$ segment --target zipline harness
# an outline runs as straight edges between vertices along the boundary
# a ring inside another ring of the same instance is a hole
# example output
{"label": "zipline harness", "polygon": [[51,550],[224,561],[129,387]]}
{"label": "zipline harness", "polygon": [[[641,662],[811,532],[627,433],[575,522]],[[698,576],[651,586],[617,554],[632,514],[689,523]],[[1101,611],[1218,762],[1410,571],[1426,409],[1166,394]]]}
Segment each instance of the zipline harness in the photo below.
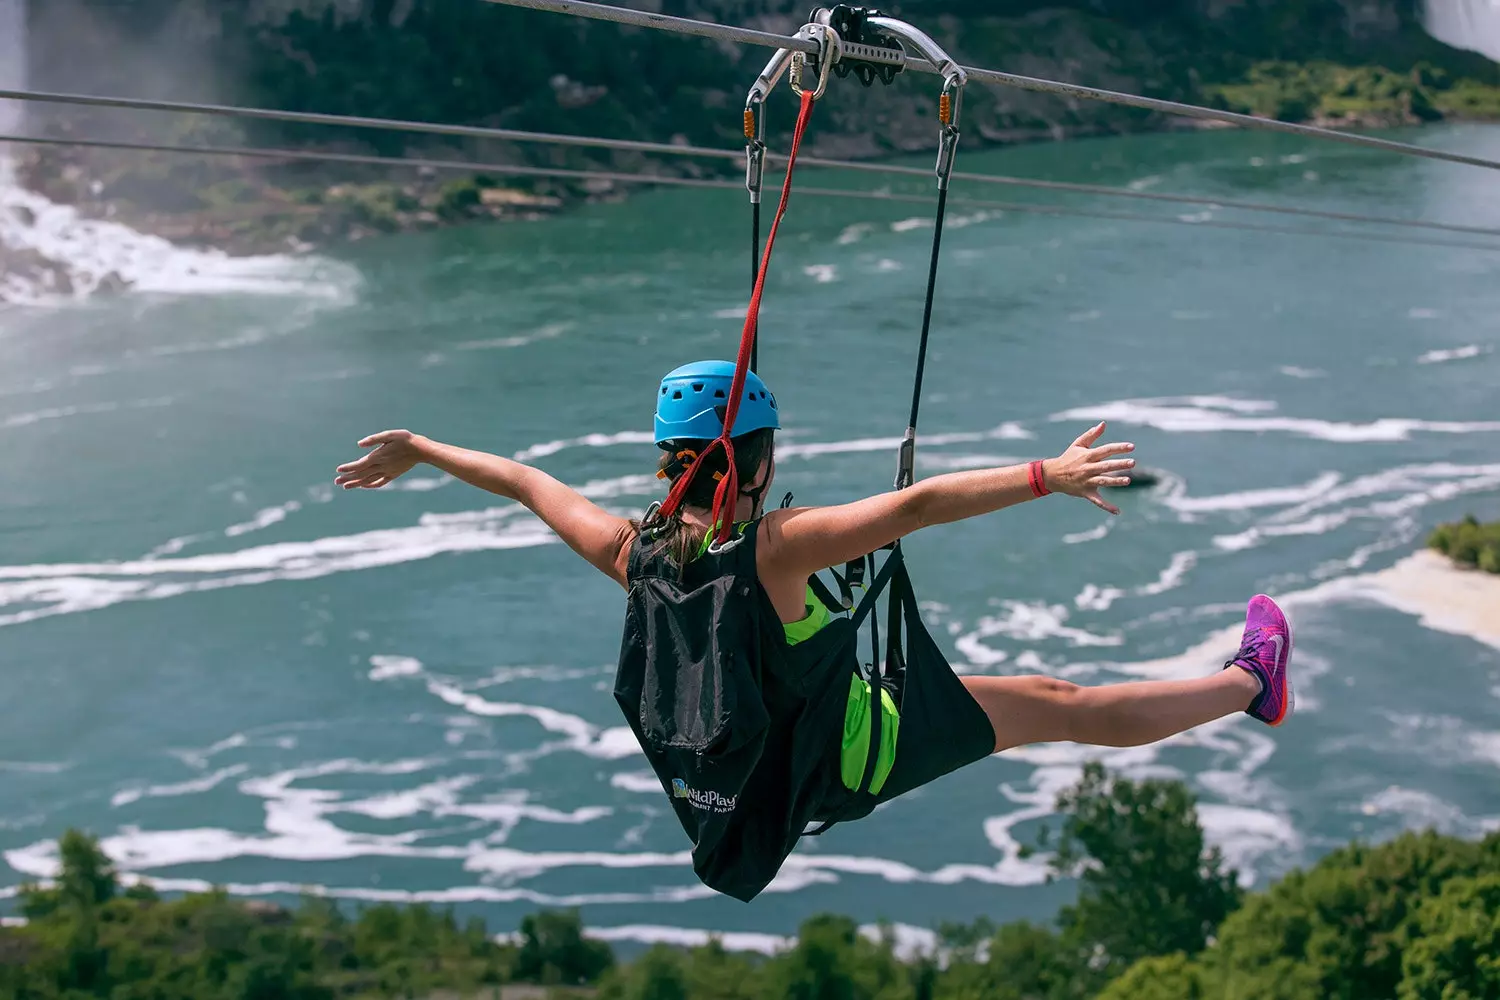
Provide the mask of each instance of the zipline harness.
{"label": "zipline harness", "polygon": [[[711,514],[716,533],[708,552],[727,552],[741,541],[734,533],[733,511],[741,494],[731,435],[744,391],[746,374],[758,368],[758,316],[775,240],[790,199],[793,173],[814,103],[825,94],[831,72],[843,78],[852,71],[863,84],[890,83],[906,63],[905,44],[938,68],[944,80],[938,101],[939,147],[935,170],[938,200],[908,423],[899,447],[895,489],[904,489],[913,484],[916,435],[948,190],[955,160],[962,97],[968,74],[926,34],[908,23],[884,16],[874,9],[841,5],[817,9],[795,37],[819,42],[818,55],[785,48],[777,50],[750,90],[745,104],[746,184],[752,209],[752,290],[723,421],[723,431],[677,479],[665,500],[649,516],[657,524],[675,515],[698,467],[715,448],[724,450],[728,468],[717,485]],[[903,650],[902,614],[915,615],[915,604],[899,541],[884,547],[890,551],[877,573],[874,553],[846,564],[842,575],[832,571],[841,595],[837,599],[815,575],[808,582],[824,606],[849,612],[856,630],[868,616],[871,627],[871,655],[868,678],[873,700],[868,756],[854,803],[868,793],[881,743],[882,714],[878,709],[882,689],[891,690],[898,701],[908,658]],[[761,253],[759,245],[761,191],[766,153],[763,104],[784,72],[801,101],[788,157],[780,200]],[[880,655],[880,631],[873,604],[889,585],[890,591],[884,664]],[[844,817],[835,817],[807,833],[816,836]],[[857,587],[866,589],[856,608],[852,593]],[[867,570],[872,579],[864,588]]]}

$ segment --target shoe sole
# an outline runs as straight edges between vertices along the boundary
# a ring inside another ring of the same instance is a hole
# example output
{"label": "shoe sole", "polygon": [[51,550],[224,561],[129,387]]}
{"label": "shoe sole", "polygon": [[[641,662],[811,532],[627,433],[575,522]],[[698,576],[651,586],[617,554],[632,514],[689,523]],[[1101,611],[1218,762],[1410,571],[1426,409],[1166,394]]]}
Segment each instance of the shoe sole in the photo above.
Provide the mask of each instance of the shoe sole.
{"label": "shoe sole", "polygon": [[1290,662],[1294,651],[1295,645],[1293,630],[1290,619],[1285,616],[1285,612],[1277,606],[1286,622],[1287,634],[1287,645],[1285,665],[1282,672],[1283,688],[1284,686],[1283,710],[1276,720],[1267,724],[1273,727],[1279,727],[1293,714],[1295,706],[1295,699],[1293,689],[1289,679]]}

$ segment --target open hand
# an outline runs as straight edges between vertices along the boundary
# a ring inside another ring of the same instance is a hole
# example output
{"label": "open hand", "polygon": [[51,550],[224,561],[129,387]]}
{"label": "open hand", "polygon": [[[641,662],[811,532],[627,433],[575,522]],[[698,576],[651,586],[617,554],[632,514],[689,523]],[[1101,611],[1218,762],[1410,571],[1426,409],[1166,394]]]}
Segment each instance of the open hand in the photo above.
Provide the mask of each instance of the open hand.
{"label": "open hand", "polygon": [[1134,451],[1133,443],[1115,443],[1094,447],[1107,426],[1101,422],[1080,435],[1061,456],[1046,461],[1043,465],[1045,484],[1049,490],[1083,498],[1111,514],[1120,514],[1119,509],[1105,501],[1100,494],[1100,488],[1128,486],[1131,482],[1128,476],[1118,474],[1135,467],[1134,458],[1116,459],[1109,457]]}
{"label": "open hand", "polygon": [[358,447],[375,449],[357,460],[338,466],[335,484],[347,490],[357,488],[375,489],[385,485],[409,471],[422,461],[422,444],[425,439],[406,430],[388,430],[366,437],[358,442]]}

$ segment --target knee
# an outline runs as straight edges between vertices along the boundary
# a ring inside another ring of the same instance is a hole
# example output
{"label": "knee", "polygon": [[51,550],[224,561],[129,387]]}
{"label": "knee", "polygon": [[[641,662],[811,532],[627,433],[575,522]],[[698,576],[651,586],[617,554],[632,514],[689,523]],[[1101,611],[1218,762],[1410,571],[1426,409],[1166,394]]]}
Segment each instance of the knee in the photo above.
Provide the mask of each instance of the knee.
{"label": "knee", "polygon": [[1084,691],[1080,686],[1068,681],[1046,676],[1037,676],[1030,679],[1034,694],[1047,702],[1060,706],[1071,706],[1080,701]]}

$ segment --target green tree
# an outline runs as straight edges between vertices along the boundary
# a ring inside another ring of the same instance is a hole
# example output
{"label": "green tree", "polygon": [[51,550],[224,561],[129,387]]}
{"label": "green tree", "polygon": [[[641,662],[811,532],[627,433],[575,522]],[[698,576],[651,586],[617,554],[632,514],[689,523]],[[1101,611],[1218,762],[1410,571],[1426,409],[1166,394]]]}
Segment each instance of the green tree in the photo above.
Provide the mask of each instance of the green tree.
{"label": "green tree", "polygon": [[689,995],[695,1000],[757,1000],[761,995],[761,969],[744,955],[728,951],[719,938],[712,938],[707,944],[690,950],[687,955],[685,970],[689,987]]}
{"label": "green tree", "polygon": [[520,927],[522,942],[517,956],[514,974],[516,979],[551,985],[580,985],[594,982],[614,964],[614,956],[607,943],[583,938],[581,921],[577,911],[544,911],[523,919]]}
{"label": "green tree", "polygon": [[937,979],[933,995],[934,1000],[1067,1000],[1088,995],[1090,977],[1082,973],[1078,958],[1065,947],[1055,931],[1026,921],[1016,921],[999,926],[985,943],[982,960],[974,950],[962,949],[950,959],[948,967]]}
{"label": "green tree", "polygon": [[1096,1000],[1203,1000],[1211,994],[1205,993],[1201,969],[1190,959],[1180,952],[1169,955],[1141,959],[1113,981],[1097,996]]}
{"label": "green tree", "polygon": [[1088,764],[1078,784],[1059,795],[1058,808],[1066,817],[1053,864],[1055,873],[1079,878],[1079,902],[1063,908],[1059,920],[1064,944],[1074,952],[1073,961],[1090,969],[1101,983],[1140,959],[1180,952],[1190,956],[1202,950],[1220,923],[1239,906],[1242,898],[1235,871],[1225,869],[1221,852],[1207,846],[1191,792],[1179,781],[1111,779],[1098,762]]}
{"label": "green tree", "polygon": [[1400,1000],[1495,1000],[1500,997],[1500,874],[1489,874],[1474,878],[1455,878],[1444,885],[1441,894],[1424,902],[1411,921],[1410,942],[1402,958],[1403,973],[1399,994]]}
{"label": "green tree", "polygon": [[800,928],[796,945],[790,950],[775,957],[766,964],[763,996],[789,1000],[913,1000],[915,991],[908,970],[895,956],[893,938],[886,932],[876,943],[861,937],[853,920],[843,916],[821,915],[808,919]]}
{"label": "green tree", "polygon": [[685,959],[680,950],[658,943],[630,964],[613,969],[600,988],[600,1000],[695,1000],[697,996],[690,991]]}
{"label": "green tree", "polygon": [[1500,870],[1500,857],[1492,846],[1429,833],[1405,834],[1378,848],[1358,843],[1331,853],[1308,871],[1290,873],[1263,893],[1255,894],[1219,928],[1217,945],[1203,960],[1220,983],[1235,985],[1236,996],[1250,1000],[1291,997],[1313,1000],[1359,1000],[1396,996],[1402,979],[1403,953],[1412,931],[1405,925],[1425,899],[1437,896],[1448,881]]}

